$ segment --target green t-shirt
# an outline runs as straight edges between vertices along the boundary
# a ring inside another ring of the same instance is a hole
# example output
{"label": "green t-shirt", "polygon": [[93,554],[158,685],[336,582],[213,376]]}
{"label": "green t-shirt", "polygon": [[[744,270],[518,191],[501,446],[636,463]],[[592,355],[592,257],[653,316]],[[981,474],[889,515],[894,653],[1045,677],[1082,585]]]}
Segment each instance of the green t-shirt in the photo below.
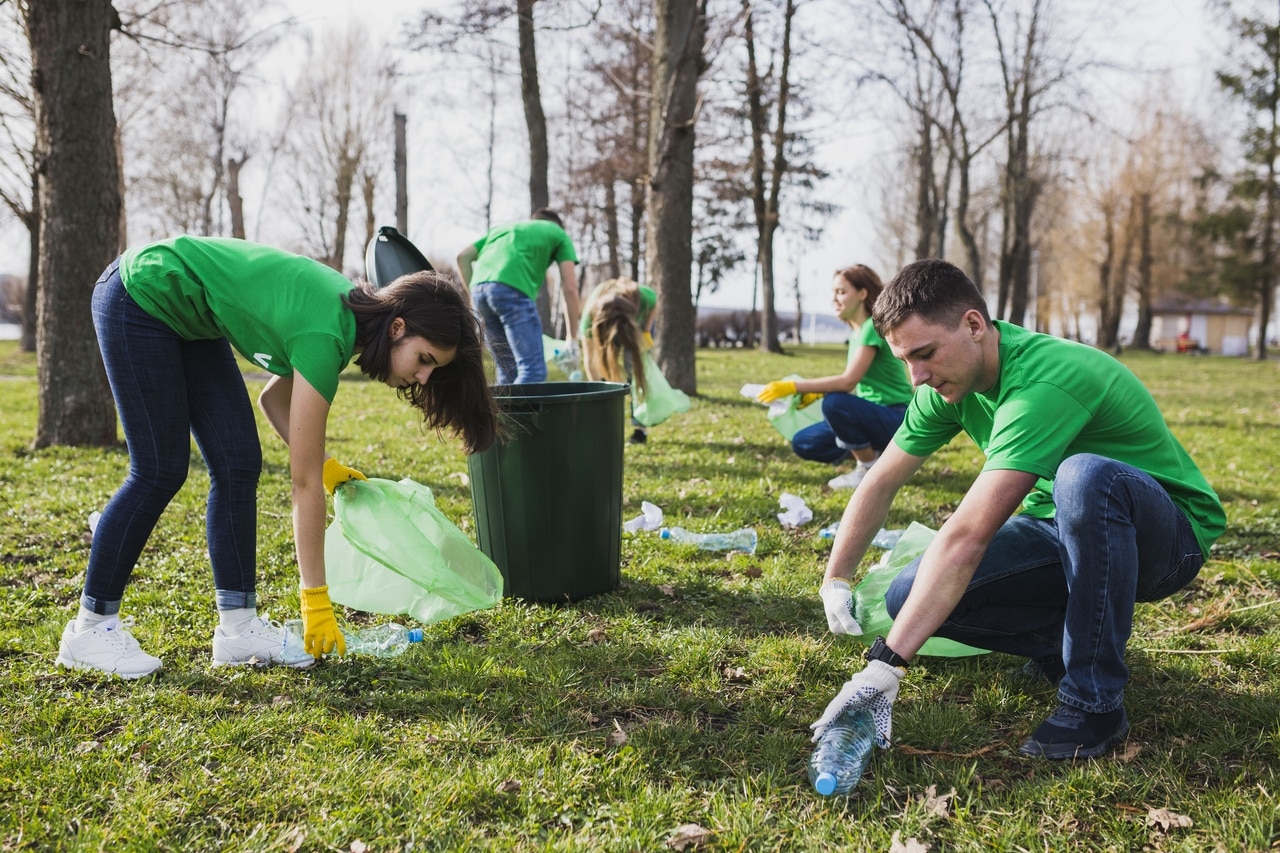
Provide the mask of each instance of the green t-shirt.
{"label": "green t-shirt", "polygon": [[861,347],[867,346],[875,348],[874,358],[856,387],[856,395],[870,402],[885,406],[907,404],[914,394],[903,363],[893,356],[888,344],[878,332],[871,320],[867,319],[862,322],[858,330],[851,336],[848,353],[848,361],[852,362]]}
{"label": "green t-shirt", "polygon": [[1023,503],[1023,512],[1035,518],[1053,518],[1052,480],[1062,459],[1077,453],[1092,453],[1134,466],[1159,482],[1190,521],[1204,557],[1225,528],[1225,513],[1219,498],[1169,428],[1150,393],[1123,364],[1100,350],[997,321],[993,325],[1000,331],[998,381],[988,391],[971,393],[952,405],[931,389],[921,388],[910,404],[894,442],[908,454],[927,457],[963,429],[987,456],[983,470],[1014,470],[1035,474],[1040,478]]}
{"label": "green t-shirt", "polygon": [[273,248],[236,239],[181,236],[126,251],[120,265],[121,278],[129,294],[147,312],[165,323],[185,340],[226,338],[241,354],[272,374],[289,377],[295,370],[332,404],[339,376],[354,352],[355,316],[340,298],[352,289],[352,283],[340,273],[316,261]]}
{"label": "green t-shirt", "polygon": [[[637,285],[639,304],[637,323],[642,331],[646,328],[656,307],[657,299],[656,291],[646,285]],[[580,337],[591,337],[592,316],[589,310],[584,311],[580,319]],[[592,295],[607,284],[603,282],[593,290]],[[588,298],[588,305],[593,301]]]}
{"label": "green t-shirt", "polygon": [[528,220],[494,228],[473,244],[479,254],[472,267],[471,286],[486,282],[499,282],[535,299],[545,280],[548,266],[564,261],[578,262],[575,249],[567,233],[559,226],[549,220]]}

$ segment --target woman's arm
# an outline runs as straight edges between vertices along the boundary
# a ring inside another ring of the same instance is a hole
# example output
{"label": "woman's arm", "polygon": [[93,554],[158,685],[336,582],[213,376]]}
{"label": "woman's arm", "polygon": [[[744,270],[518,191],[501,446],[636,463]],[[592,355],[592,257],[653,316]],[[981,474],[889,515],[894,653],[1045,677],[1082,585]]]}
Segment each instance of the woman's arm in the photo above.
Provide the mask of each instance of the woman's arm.
{"label": "woman's arm", "polygon": [[852,359],[848,362],[845,370],[842,374],[805,380],[796,380],[796,394],[837,392],[852,393],[869,368],[876,355],[876,348],[869,346],[860,346],[856,351]]}

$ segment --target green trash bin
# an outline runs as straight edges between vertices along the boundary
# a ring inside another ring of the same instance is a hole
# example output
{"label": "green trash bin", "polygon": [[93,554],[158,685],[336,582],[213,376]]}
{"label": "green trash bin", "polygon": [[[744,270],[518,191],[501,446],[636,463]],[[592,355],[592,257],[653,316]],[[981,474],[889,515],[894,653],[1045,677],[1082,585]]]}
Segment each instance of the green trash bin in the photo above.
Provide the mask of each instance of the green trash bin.
{"label": "green trash bin", "polygon": [[495,562],[504,578],[504,595],[536,602],[569,602],[616,589],[620,578],[623,447],[626,385],[606,382],[550,382],[494,387],[510,435],[486,450],[469,456],[470,487],[476,516],[479,548]]}

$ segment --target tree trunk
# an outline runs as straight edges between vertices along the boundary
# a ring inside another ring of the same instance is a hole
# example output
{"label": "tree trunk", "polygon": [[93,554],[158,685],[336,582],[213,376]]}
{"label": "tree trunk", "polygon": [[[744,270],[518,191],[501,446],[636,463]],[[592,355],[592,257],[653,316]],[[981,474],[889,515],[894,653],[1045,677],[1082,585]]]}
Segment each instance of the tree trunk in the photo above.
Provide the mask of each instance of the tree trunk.
{"label": "tree trunk", "polygon": [[407,149],[407,117],[405,113],[393,112],[394,133],[395,207],[396,228],[402,234],[408,234]]}
{"label": "tree trunk", "polygon": [[652,94],[649,149],[648,226],[646,230],[646,270],[650,283],[660,295],[655,355],[668,382],[689,394],[696,393],[696,317],[691,295],[694,157],[695,128],[699,104],[697,84],[704,67],[703,51],[706,31],[707,0],[655,0],[655,30],[652,75]]}
{"label": "tree trunk", "polygon": [[1152,311],[1153,289],[1153,271],[1154,259],[1152,249],[1152,193],[1144,192],[1139,195],[1140,209],[1140,251],[1138,285],[1138,318],[1131,344],[1135,348],[1150,349],[1150,337],[1153,320]]}
{"label": "tree trunk", "polygon": [[[537,0],[516,0],[518,24],[518,52],[521,81],[521,92],[529,140],[530,174],[529,178],[530,212],[549,206],[548,172],[549,168],[548,134],[545,115],[541,102],[535,39],[533,8]],[[537,305],[543,329],[553,330],[550,291],[544,286],[538,293]]]}
{"label": "tree trunk", "polygon": [[39,250],[40,219],[38,174],[33,170],[32,175],[32,195],[31,208],[27,213],[27,225],[29,237],[29,258],[27,284],[22,315],[20,346],[22,353],[36,353],[36,320],[38,312]]}
{"label": "tree trunk", "polygon": [[243,202],[239,187],[239,174],[249,156],[243,154],[239,159],[231,158],[227,160],[227,197],[230,214],[231,236],[238,239],[245,239],[244,209]]}
{"label": "tree trunk", "polygon": [[24,6],[31,48],[36,124],[36,144],[40,215],[37,350],[39,409],[34,446],[102,446],[116,443],[116,415],[92,326],[90,299],[95,282],[119,250],[121,203],[109,51],[109,33],[120,21],[109,0],[42,0]]}
{"label": "tree trunk", "polygon": [[606,231],[607,253],[607,265],[610,278],[616,278],[621,276],[621,265],[619,253],[620,247],[620,235],[618,219],[618,208],[616,188],[616,177],[610,172],[606,177],[604,182],[605,196],[605,208],[604,212]]}

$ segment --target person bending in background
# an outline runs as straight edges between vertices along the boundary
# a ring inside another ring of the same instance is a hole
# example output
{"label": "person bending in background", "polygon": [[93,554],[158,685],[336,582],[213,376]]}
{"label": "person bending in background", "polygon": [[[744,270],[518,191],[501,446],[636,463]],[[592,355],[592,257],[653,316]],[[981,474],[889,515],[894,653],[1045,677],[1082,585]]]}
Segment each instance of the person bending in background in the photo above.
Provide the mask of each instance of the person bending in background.
{"label": "person bending in background", "polygon": [[846,683],[813,726],[816,740],[843,711],[865,708],[875,719],[881,747],[889,743],[892,706],[907,666],[928,637],[937,635],[978,648],[1027,657],[1023,675],[1057,684],[1058,707],[1021,746],[1022,755],[1069,759],[1100,756],[1124,740],[1130,729],[1122,699],[1129,676],[1125,655],[1137,602],[1164,599],[1194,580],[1226,523],[1222,503],[1166,423],[1151,394],[1125,366],[1103,351],[991,319],[983,296],[963,272],[943,260],[920,260],[902,269],[874,305],[874,322],[908,370],[917,391],[893,442],[852,497],[841,521],[820,592],[831,631],[859,635],[849,582],[900,489],[930,456],[963,430],[986,455],[982,470],[923,554],[892,581],[884,597],[893,627],[869,648],[866,667]]}
{"label": "person bending in background", "polygon": [[[182,236],[127,251],[107,268],[93,289],[92,312],[102,357],[129,451],[129,476],[104,508],[94,533],[79,612],[64,628],[56,663],[135,679],[156,671],[162,660],[144,652],[119,614],[125,589],[155,524],[188,475],[192,436],[205,460],[210,478],[206,523],[218,618],[212,641],[213,664],[310,666],[321,654],[345,649],[327,591],[324,557],[326,497],[340,482],[365,476],[326,454],[326,421],[343,369],[353,357],[364,374],[393,388],[401,398],[422,411],[427,427],[457,433],[470,453],[489,447],[498,429],[497,409],[485,376],[479,326],[464,293],[449,278],[433,272],[408,274],[375,291],[316,261],[242,240]],[[300,578],[304,638],[300,649],[279,626],[258,616],[256,589],[257,488],[263,462],[254,414],[233,348],[271,375],[258,401],[267,420],[288,446],[294,535]]]}
{"label": "person bending in background", "polygon": [[901,422],[912,391],[902,364],[896,360],[869,318],[883,285],[875,271],[860,263],[837,271],[832,283],[833,303],[837,316],[852,329],[846,367],[842,374],[813,379],[776,381],[768,383],[756,398],[765,404],[792,394],[822,395],[823,420],[796,432],[791,445],[799,457],[836,465],[852,455],[856,463],[854,469],[827,481],[831,488],[856,488],[889,442]]}
{"label": "person bending in background", "polygon": [[[557,263],[569,337],[573,335],[579,324],[579,298],[575,266],[577,259],[575,249],[557,213],[542,207],[527,220],[494,228],[458,255],[457,262],[463,284],[470,286],[472,298],[483,322],[486,338],[496,366],[496,380],[499,385],[546,382],[547,370],[542,341],[543,331],[536,302],[550,266]],[[577,347],[571,339],[570,348]]]}
{"label": "person bending in background", "polygon": [[[582,339],[586,375],[589,379],[629,383],[633,377],[641,390],[647,388],[642,353],[653,346],[652,332],[656,315],[657,295],[654,290],[625,277],[605,281],[595,287],[585,301],[579,331]],[[646,428],[633,419],[634,430],[629,440],[632,444],[648,441]]]}

